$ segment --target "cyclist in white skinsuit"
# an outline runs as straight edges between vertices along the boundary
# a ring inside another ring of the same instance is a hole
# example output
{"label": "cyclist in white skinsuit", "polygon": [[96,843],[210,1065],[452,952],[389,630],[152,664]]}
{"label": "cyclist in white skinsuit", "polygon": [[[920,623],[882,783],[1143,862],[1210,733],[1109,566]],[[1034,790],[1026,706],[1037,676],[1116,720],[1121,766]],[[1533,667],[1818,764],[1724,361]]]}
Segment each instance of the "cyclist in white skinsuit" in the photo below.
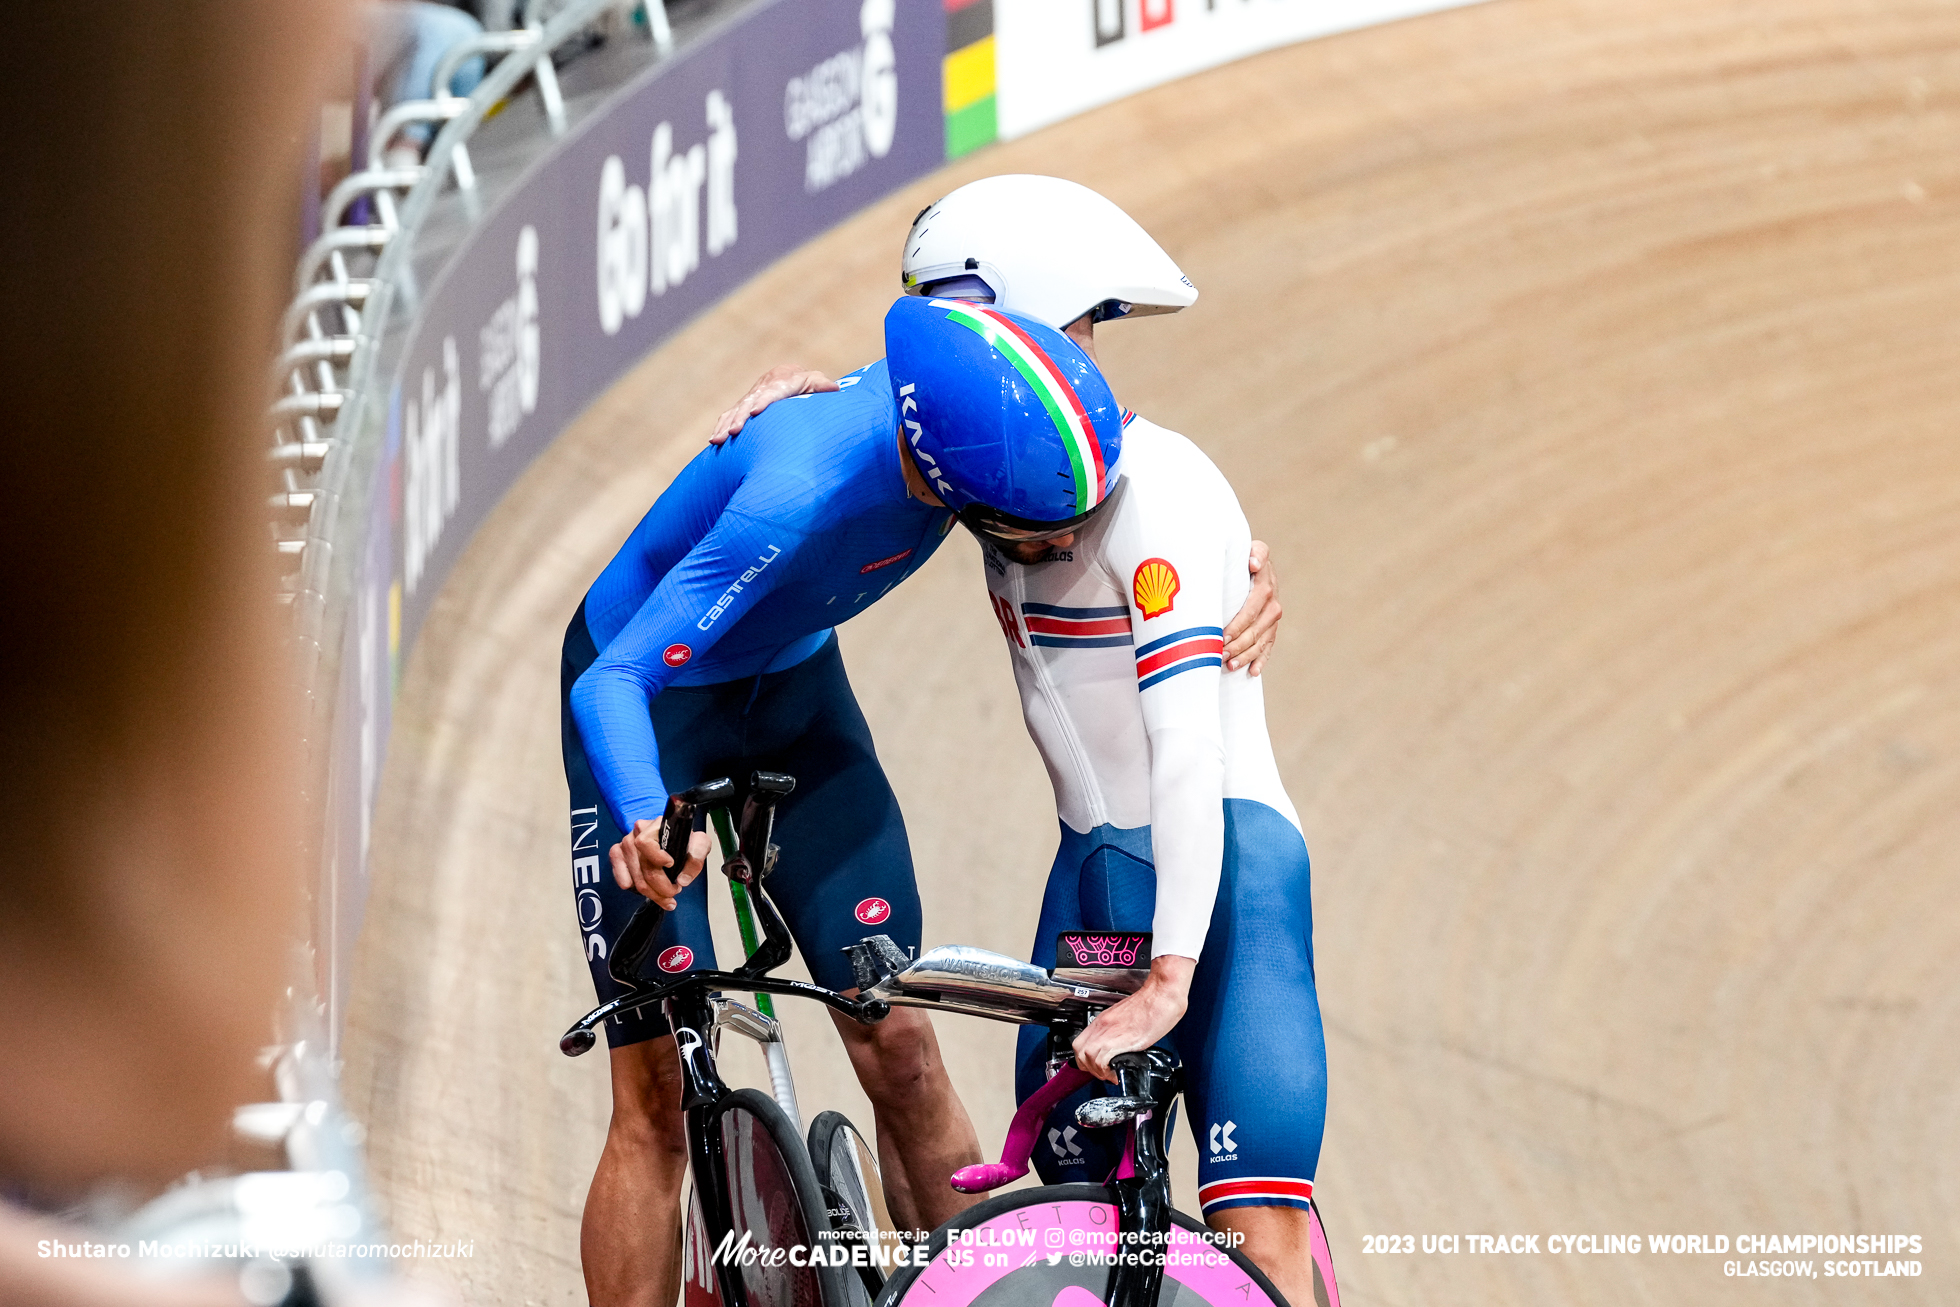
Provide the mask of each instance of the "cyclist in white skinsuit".
{"label": "cyclist in white skinsuit", "polygon": [[[886,316],[887,365],[906,435],[914,495],[951,506],[981,543],[990,600],[1010,650],[1028,727],[1052,778],[1061,825],[1061,843],[1044,895],[1033,960],[1051,966],[1062,931],[1152,932],[1150,979],[1076,1038],[1073,1051],[1084,1068],[1108,1078],[1110,1056],[1167,1040],[1184,1061],[1186,1101],[1199,1151],[1200,1200],[1211,1223],[1246,1235],[1244,1249],[1293,1301],[1313,1301],[1309,1208],[1325,1117],[1325,1049],[1313,976],[1308,856],[1295,811],[1277,775],[1257,679],[1223,668],[1223,624],[1247,594],[1248,525],[1227,481],[1190,440],[1120,410],[1091,360],[1071,338],[1022,316],[947,299],[897,301]],[[1101,1180],[1117,1160],[1102,1141],[1085,1148],[1036,1150],[1046,1180]],[[1023,1099],[1047,1079],[1045,1033],[1024,1029],[1016,1087]],[[1068,1103],[1052,1119],[1059,1135],[1073,1117]]]}
{"label": "cyclist in white skinsuit", "polygon": [[1222,626],[1245,598],[1250,530],[1230,486],[1206,456],[1185,437],[1128,414],[1118,484],[1109,504],[1064,547],[1047,549],[1037,565],[1018,565],[993,543],[983,543],[987,584],[1009,643],[1027,724],[1051,776],[1061,822],[1083,837],[1101,828],[1152,828],[1156,883],[1153,954],[1201,955],[1220,878],[1225,819],[1220,798],[1262,804],[1298,832],[1298,816],[1279,779],[1266,726],[1260,681],[1221,670]]}

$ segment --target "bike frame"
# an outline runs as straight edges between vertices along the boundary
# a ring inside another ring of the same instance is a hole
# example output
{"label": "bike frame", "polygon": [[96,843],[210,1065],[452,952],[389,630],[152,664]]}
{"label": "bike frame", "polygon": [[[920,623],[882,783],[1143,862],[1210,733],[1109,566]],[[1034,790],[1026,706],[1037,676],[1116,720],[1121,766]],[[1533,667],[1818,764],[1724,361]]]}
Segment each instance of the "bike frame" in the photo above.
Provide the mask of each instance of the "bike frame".
{"label": "bike frame", "polygon": [[[1180,1088],[1176,1060],[1167,1051],[1156,1048],[1117,1056],[1110,1061],[1120,1080],[1119,1102],[1147,1104],[1129,1118],[1124,1157],[1110,1186],[1115,1192],[1119,1231],[1141,1233],[1144,1245],[1162,1250],[1171,1227],[1172,1200],[1167,1141],[1171,1104]],[[1144,1265],[1120,1261],[1112,1269],[1106,1300],[1110,1307],[1149,1307],[1156,1303],[1165,1270],[1160,1257]]]}
{"label": "bike frame", "polygon": [[[637,973],[650,950],[664,911],[652,901],[642,904],[615,946],[608,970],[629,992],[591,1010],[560,1037],[561,1052],[577,1057],[596,1045],[598,1028],[608,1017],[660,1004],[673,1032],[684,1081],[682,1098],[690,1163],[711,1249],[734,1233],[733,1200],[723,1181],[726,1160],[715,1111],[731,1094],[716,1065],[715,1032],[720,1025],[734,1025],[759,1038],[757,1026],[769,1035],[760,1041],[777,1053],[782,1049],[773,1013],[754,1013],[720,999],[719,990],[791,995],[817,1000],[861,1022],[876,1022],[889,1013],[889,1005],[875,998],[852,999],[816,985],[767,975],[789,957],[792,945],[786,924],[762,887],[761,880],[773,862],[774,847],[768,844],[775,804],[795,786],[792,777],[758,771],[752,779],[732,855],[724,858],[723,871],[743,894],[762,928],[762,940],[752,940],[753,926],[743,932],[750,954],[736,971],[697,970],[663,984],[650,984]],[[721,778],[669,797],[663,848],[681,867],[697,813],[715,811],[718,832],[726,828],[725,809],[736,793],[732,782]],[[714,1268],[724,1307],[749,1307],[747,1288],[736,1267],[716,1261]],[[792,1108],[784,1111],[801,1133]],[[730,1016],[731,1011],[745,1013],[752,1021]]]}

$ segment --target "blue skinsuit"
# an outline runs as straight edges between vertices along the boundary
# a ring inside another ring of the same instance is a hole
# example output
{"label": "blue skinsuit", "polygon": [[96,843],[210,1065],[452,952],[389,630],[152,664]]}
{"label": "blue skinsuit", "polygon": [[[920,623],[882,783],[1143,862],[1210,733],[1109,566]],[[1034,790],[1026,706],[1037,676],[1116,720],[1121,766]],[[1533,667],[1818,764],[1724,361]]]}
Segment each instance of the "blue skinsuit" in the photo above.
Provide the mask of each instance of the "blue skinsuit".
{"label": "blue skinsuit", "polygon": [[[952,515],[908,496],[896,442],[896,412],[882,361],[840,380],[840,391],[778,403],[751,420],[738,438],[698,454],[655,503],[591,588],[567,632],[562,672],[564,761],[571,790],[574,886],[589,964],[602,1000],[615,992],[604,958],[641,899],[613,883],[606,852],[635,821],[660,817],[668,792],[725,773],[740,782],[755,768],[788,771],[800,786],[778,811],[782,858],[768,884],[818,982],[841,989],[853,983],[838,947],[877,930],[915,948],[920,929],[917,895],[901,819],[836,653],[833,627],[862,611],[920,567],[947,535]],[[713,965],[704,877],[690,886],[662,926],[655,952],[665,970]],[[607,1025],[614,1047],[665,1033],[659,1015]]]}

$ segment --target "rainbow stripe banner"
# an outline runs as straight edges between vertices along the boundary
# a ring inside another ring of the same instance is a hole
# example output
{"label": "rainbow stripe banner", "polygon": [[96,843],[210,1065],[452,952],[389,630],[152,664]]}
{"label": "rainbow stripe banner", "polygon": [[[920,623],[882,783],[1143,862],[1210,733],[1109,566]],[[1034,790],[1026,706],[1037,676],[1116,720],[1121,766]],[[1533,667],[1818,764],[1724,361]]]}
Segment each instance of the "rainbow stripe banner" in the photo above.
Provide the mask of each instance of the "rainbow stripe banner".
{"label": "rainbow stripe banner", "polygon": [[943,73],[946,155],[950,160],[993,142],[997,135],[995,29],[993,0],[945,0],[946,37]]}

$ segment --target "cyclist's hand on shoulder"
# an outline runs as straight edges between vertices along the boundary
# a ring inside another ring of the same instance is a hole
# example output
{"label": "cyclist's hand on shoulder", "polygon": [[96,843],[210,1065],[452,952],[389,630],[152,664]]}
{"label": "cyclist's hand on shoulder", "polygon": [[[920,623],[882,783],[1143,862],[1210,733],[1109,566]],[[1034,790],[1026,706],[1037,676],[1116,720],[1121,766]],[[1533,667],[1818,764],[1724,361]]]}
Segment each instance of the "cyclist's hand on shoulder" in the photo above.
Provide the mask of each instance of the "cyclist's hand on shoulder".
{"label": "cyclist's hand on shoulder", "polygon": [[759,414],[777,400],[807,394],[836,391],[840,386],[820,371],[784,364],[763,373],[739,402],[722,413],[709,440],[712,445],[719,445],[742,430],[748,419]]}
{"label": "cyclist's hand on shoulder", "polygon": [[1101,1079],[1114,1082],[1118,1079],[1107,1063],[1119,1053],[1146,1049],[1170,1033],[1185,1013],[1195,961],[1175,954],[1153,958],[1149,977],[1138,991],[1105,1010],[1076,1037],[1072,1046],[1079,1067]]}
{"label": "cyclist's hand on shoulder", "polygon": [[610,849],[610,857],[615,881],[622,889],[632,889],[669,911],[675,910],[678,893],[696,878],[704,867],[709,845],[707,832],[699,831],[691,833],[686,865],[675,874],[672,858],[660,847],[664,821],[640,820],[635,823],[633,831]]}
{"label": "cyclist's hand on shoulder", "polygon": [[1248,564],[1252,585],[1244,604],[1224,630],[1226,664],[1229,671],[1249,666],[1249,675],[1259,676],[1275,642],[1282,610],[1277,595],[1276,575],[1267,544],[1255,539],[1252,543]]}

